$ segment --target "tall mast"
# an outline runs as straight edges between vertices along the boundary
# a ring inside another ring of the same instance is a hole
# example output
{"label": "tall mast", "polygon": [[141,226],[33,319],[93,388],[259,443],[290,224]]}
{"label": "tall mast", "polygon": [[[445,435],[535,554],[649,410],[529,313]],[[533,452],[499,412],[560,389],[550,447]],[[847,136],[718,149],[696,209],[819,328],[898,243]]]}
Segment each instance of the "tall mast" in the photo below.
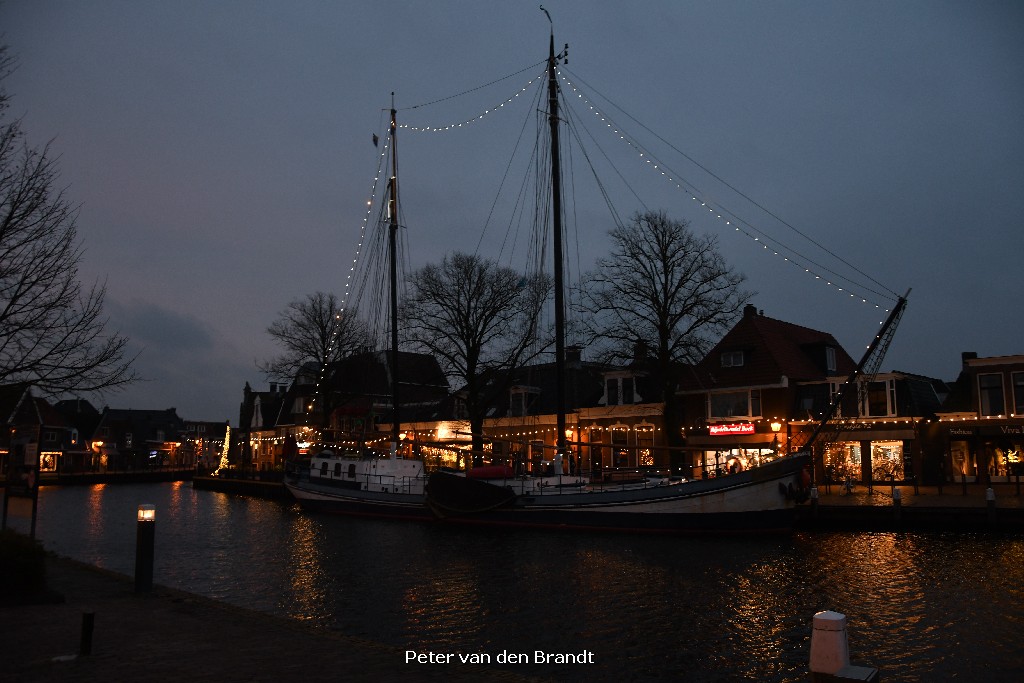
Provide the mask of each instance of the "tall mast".
{"label": "tall mast", "polygon": [[555,310],[555,365],[557,381],[556,396],[557,420],[556,455],[567,455],[566,440],[565,342],[565,321],[563,267],[562,222],[558,102],[558,92],[553,30],[550,37],[548,67],[549,119],[551,134],[552,191],[553,223]]}
{"label": "tall mast", "polygon": [[390,180],[389,225],[390,310],[391,334],[390,362],[391,368],[391,394],[393,408],[392,431],[392,454],[397,453],[400,430],[398,376],[398,330],[397,269],[398,198],[396,126],[396,110],[394,106],[394,93],[392,93],[392,101],[390,131],[392,158],[392,174]]}

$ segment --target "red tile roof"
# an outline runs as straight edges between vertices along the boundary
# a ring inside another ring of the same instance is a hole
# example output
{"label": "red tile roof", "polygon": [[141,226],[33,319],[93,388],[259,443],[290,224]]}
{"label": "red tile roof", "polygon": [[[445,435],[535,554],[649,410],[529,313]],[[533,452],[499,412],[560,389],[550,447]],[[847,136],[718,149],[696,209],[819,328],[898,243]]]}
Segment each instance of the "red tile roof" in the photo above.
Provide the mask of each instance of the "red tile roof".
{"label": "red tile roof", "polygon": [[[856,367],[856,363],[830,334],[764,316],[749,306],[744,315],[695,368],[694,375],[684,383],[684,390],[708,390],[718,388],[771,385],[780,383],[784,375],[791,382],[824,380],[827,376],[846,376]],[[724,368],[721,363],[722,353],[739,350],[745,355],[742,365]],[[825,347],[835,348],[836,372],[825,372]]]}

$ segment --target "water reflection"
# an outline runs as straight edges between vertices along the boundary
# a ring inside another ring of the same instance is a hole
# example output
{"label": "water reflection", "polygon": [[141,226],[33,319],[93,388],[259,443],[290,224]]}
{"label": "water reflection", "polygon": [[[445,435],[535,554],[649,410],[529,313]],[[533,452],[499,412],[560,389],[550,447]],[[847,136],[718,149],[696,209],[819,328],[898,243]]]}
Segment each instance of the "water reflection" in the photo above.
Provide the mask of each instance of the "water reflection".
{"label": "water reflection", "polygon": [[[497,532],[303,514],[290,505],[194,490],[186,484],[42,489],[37,534],[51,550],[128,574],[133,571],[135,511],[141,501],[157,505],[156,581],[381,642],[423,650],[497,653],[501,651],[595,652],[595,667],[517,667],[516,672],[565,680],[722,680],[805,681],[812,614],[827,608],[848,614],[852,659],[881,667],[887,680],[1024,680],[1021,634],[1024,630],[1024,539],[964,534],[796,534],[791,537],[707,539],[583,535],[519,531]],[[13,506],[15,521],[28,529],[28,506]]]}
{"label": "water reflection", "polygon": [[291,526],[287,540],[288,572],[290,579],[282,606],[290,617],[321,624],[325,624],[330,615],[326,600],[331,582],[324,570],[321,549],[318,540],[319,525],[313,518],[293,514],[290,518]]}

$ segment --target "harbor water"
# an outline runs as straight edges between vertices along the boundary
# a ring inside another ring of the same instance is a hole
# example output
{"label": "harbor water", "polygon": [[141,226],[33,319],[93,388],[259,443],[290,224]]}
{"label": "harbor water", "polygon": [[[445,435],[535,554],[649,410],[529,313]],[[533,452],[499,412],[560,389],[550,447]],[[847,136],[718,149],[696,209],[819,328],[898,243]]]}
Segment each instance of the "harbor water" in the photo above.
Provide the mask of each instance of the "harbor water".
{"label": "harbor water", "polygon": [[[48,550],[129,576],[134,572],[136,511],[141,502],[157,506],[154,582],[422,654],[486,655],[497,669],[560,680],[806,681],[812,618],[817,611],[832,610],[848,615],[851,661],[880,668],[885,681],[1024,681],[1024,537],[961,533],[830,533],[704,538],[475,529],[307,514],[290,504],[192,489],[189,483],[45,487],[40,490],[36,536]],[[28,531],[28,500],[11,499],[9,526]],[[536,652],[590,656],[576,664],[534,664]],[[502,655],[528,655],[529,664],[499,664]]]}

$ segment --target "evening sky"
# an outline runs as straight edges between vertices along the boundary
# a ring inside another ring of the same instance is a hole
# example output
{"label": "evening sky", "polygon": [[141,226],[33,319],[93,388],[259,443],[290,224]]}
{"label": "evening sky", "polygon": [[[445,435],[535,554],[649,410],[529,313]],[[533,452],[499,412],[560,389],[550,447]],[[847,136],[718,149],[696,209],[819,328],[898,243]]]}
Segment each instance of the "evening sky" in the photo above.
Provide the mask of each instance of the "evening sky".
{"label": "evening sky", "polygon": [[[392,91],[403,129],[399,133],[404,233],[411,267],[437,261],[449,250],[476,251],[518,267],[524,236],[505,237],[514,219],[500,215],[521,183],[513,167],[502,199],[494,200],[523,123],[533,121],[551,24],[535,2],[92,1],[4,0],[0,6],[0,33],[20,65],[5,85],[32,145],[52,143],[85,249],[82,279],[107,281],[109,324],[131,338],[145,382],[97,400],[97,407],[176,408],[184,418],[237,421],[242,386],[266,387],[254,363],[276,351],[265,329],[289,302],[318,290],[343,293],[377,166]],[[570,113],[596,136],[590,152],[621,218],[651,208],[690,221],[698,232],[715,234],[728,261],[746,276],[754,304],[768,316],[831,332],[857,358],[892,301],[829,276],[841,258],[871,278],[856,276],[881,294],[913,292],[884,368],[954,380],[963,350],[986,355],[1024,354],[1024,318],[1020,301],[1024,265],[1024,5],[1014,1],[598,2],[547,0],[558,47],[570,43],[563,87],[580,86]],[[570,183],[579,193],[573,205],[571,269],[585,271],[607,252],[611,216],[588,184],[586,162],[576,154]],[[599,105],[622,129],[645,138],[645,158],[608,131],[586,104]],[[488,116],[450,132],[414,131],[473,119],[488,109]],[[743,232],[726,225],[723,210],[744,218]],[[773,240],[802,254],[784,262]]]}

